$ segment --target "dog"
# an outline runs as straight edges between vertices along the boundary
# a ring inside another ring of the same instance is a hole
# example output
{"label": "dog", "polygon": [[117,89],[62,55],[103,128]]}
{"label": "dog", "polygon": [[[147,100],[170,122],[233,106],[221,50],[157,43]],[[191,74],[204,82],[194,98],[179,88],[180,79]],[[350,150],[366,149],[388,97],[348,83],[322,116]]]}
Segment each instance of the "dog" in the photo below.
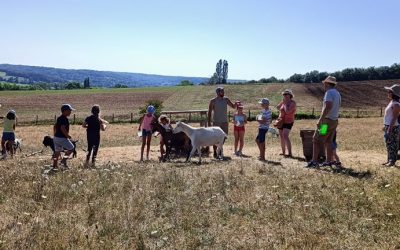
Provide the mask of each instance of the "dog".
{"label": "dog", "polygon": [[[45,147],[49,147],[52,149],[53,155],[55,152],[54,141],[52,137],[47,135],[46,135],[43,140],[43,144]],[[77,157],[76,144],[79,141],[77,140],[71,140],[71,141],[74,146],[74,148],[72,152],[72,157],[75,158]]]}
{"label": "dog", "polygon": [[5,145],[6,152],[12,157],[16,154],[17,150],[19,149],[20,152],[22,152],[21,146],[22,144],[22,140],[20,139],[14,139],[16,140],[12,141],[7,140],[4,145]]}
{"label": "dog", "polygon": [[270,133],[272,137],[273,137],[277,138],[279,135],[279,131],[278,133],[277,129],[270,127],[269,126],[267,134],[268,133]]}

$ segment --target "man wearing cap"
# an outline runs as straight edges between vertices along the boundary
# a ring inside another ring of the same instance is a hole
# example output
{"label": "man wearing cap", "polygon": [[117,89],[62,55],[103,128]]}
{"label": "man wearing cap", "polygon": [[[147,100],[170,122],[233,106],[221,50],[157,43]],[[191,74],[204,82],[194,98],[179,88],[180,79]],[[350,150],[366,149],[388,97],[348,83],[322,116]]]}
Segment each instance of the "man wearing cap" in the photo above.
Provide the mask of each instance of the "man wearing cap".
{"label": "man wearing cap", "polygon": [[[332,76],[328,76],[322,83],[324,84],[325,93],[323,101],[323,106],[321,114],[319,119],[317,123],[317,129],[313,137],[313,156],[312,160],[305,167],[318,167],[318,156],[320,151],[319,142],[323,142],[324,146],[322,150],[326,150],[327,157],[326,161],[322,166],[331,166],[333,159],[333,151],[332,144],[334,137],[335,132],[338,125],[339,110],[341,103],[341,96],[336,87],[337,83],[336,78]],[[326,133],[322,133],[321,125],[327,126],[327,130]]]}
{"label": "man wearing cap", "polygon": [[[229,98],[224,96],[224,91],[223,87],[217,87],[216,90],[216,97],[210,100],[209,104],[208,115],[208,126],[211,126],[211,114],[213,113],[212,125],[215,126],[220,127],[227,135],[228,133],[228,125],[227,108],[228,104],[231,108],[236,108],[236,104],[232,103]],[[217,155],[216,152],[216,146],[213,146],[214,150],[214,157],[218,156]]]}
{"label": "man wearing cap", "polygon": [[53,170],[58,170],[58,158],[60,157],[61,153],[65,148],[66,151],[64,157],[61,161],[65,169],[68,169],[67,163],[66,163],[68,156],[73,152],[74,146],[70,140],[71,136],[69,134],[69,122],[68,118],[73,110],[74,110],[70,104],[63,104],[61,107],[62,114],[58,117],[55,124],[53,128],[54,132],[54,142],[55,152],[53,158]]}

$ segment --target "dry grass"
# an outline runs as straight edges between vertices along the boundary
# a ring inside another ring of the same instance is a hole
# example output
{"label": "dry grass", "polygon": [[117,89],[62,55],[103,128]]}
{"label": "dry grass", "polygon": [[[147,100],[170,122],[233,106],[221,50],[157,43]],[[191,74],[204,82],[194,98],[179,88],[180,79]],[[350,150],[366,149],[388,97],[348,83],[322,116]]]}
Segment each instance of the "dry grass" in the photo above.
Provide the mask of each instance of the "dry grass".
{"label": "dry grass", "polygon": [[[263,163],[256,160],[257,151],[253,141],[256,131],[254,122],[247,127],[246,142],[244,153],[252,157],[240,158],[231,156],[232,139],[230,135],[224,153],[232,158],[222,162],[206,158],[205,163],[200,166],[194,163],[188,164],[178,161],[162,164],[157,161],[157,139],[153,140],[151,161],[139,164],[138,141],[134,136],[137,127],[130,125],[111,125],[103,135],[98,169],[90,170],[81,168],[84,151],[78,150],[79,158],[71,160],[71,171],[48,176],[42,174],[44,166],[49,164],[50,152],[29,157],[20,156],[0,162],[0,249],[28,248],[57,249],[63,248],[93,249],[155,249],[159,248],[180,249],[206,248],[233,249],[287,248],[292,249],[352,249],[367,248],[394,249],[400,247],[400,207],[399,182],[400,172],[399,168],[383,168],[378,165],[386,159],[380,127],[381,121],[376,119],[342,119],[339,126],[339,153],[348,171],[340,174],[322,170],[304,169],[304,162],[279,156],[279,143],[277,139],[269,139],[267,153],[269,162]],[[42,136],[51,131],[50,127],[22,127],[16,132],[23,140],[25,153],[40,150]],[[301,156],[299,128],[313,127],[314,121],[297,121],[291,136],[296,156]],[[81,139],[80,147],[84,147],[84,130],[74,125],[71,129],[74,136]]]}

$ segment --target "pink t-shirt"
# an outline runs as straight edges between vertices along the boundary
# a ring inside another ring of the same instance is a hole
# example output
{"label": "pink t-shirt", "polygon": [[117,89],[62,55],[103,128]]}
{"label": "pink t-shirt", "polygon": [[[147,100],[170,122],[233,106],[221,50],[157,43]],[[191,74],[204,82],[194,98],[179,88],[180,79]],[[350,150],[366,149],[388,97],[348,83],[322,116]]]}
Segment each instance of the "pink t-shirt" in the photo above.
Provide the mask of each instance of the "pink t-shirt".
{"label": "pink t-shirt", "polygon": [[148,116],[147,114],[143,117],[141,129],[143,129],[147,131],[151,131],[152,129],[151,124],[154,118],[154,116],[152,115]]}
{"label": "pink t-shirt", "polygon": [[293,123],[295,119],[296,106],[291,112],[286,112],[292,108],[291,105],[295,105],[295,103],[291,101],[290,103],[289,101],[289,105],[285,104],[282,104],[279,111],[280,111],[280,115],[279,116],[283,118],[283,123],[286,124]]}

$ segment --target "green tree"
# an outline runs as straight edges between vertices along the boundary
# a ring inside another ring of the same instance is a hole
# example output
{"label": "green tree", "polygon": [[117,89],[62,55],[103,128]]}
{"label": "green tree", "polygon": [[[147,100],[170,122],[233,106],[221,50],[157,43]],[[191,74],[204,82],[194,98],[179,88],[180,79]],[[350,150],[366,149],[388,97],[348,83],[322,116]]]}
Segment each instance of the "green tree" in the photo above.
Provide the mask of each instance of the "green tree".
{"label": "green tree", "polygon": [[191,86],[195,84],[193,83],[188,80],[184,80],[182,81],[177,85],[180,86]]}
{"label": "green tree", "polygon": [[88,77],[84,79],[84,88],[87,89],[85,88],[90,88],[90,82],[89,77]]}

